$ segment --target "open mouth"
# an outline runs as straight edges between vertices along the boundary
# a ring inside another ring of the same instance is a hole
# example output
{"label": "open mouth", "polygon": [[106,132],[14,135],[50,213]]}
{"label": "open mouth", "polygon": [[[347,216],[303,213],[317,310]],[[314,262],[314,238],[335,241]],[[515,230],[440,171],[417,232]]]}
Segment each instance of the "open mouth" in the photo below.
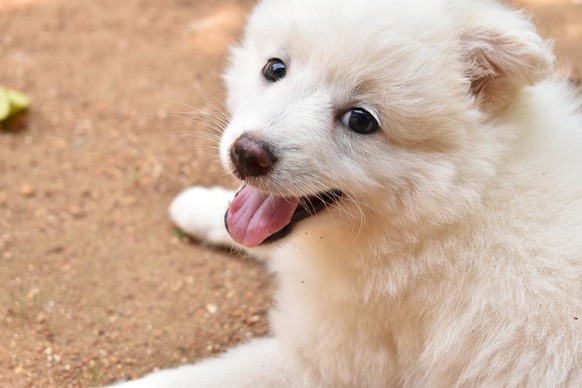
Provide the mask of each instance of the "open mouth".
{"label": "open mouth", "polygon": [[343,193],[338,190],[332,190],[308,197],[284,197],[262,192],[251,186],[245,185],[237,194],[231,203],[225,215],[225,226],[232,238],[238,243],[247,247],[255,247],[265,243],[274,242],[288,235],[297,223],[316,214],[339,199]]}

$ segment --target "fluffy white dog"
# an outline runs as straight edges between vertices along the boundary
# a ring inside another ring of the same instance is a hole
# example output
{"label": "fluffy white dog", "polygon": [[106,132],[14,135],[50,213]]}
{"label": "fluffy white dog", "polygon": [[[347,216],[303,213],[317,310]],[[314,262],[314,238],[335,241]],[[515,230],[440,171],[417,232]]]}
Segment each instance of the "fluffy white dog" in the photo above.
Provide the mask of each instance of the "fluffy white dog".
{"label": "fluffy white dog", "polygon": [[237,195],[222,188],[192,188],[179,195],[170,208],[173,221],[188,233],[216,244],[232,244],[264,259],[279,284],[271,317],[272,338],[251,341],[217,358],[173,370],[159,372],[129,384],[142,387],[470,387],[483,386],[582,387],[582,119],[579,106],[565,82],[552,79],[554,56],[525,15],[491,0],[263,0],[253,13],[240,46],[234,49],[226,76],[232,119],[219,143],[224,165],[244,182]]}

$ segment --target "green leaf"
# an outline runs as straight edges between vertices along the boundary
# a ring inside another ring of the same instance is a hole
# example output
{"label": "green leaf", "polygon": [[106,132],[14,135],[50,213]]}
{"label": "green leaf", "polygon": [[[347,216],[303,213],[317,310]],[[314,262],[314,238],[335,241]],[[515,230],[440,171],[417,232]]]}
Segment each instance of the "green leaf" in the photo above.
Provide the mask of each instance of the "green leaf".
{"label": "green leaf", "polygon": [[14,115],[24,111],[28,109],[30,105],[30,101],[29,97],[22,93],[11,89],[7,89],[8,98],[10,103],[10,115]]}
{"label": "green leaf", "polygon": [[30,101],[29,97],[22,93],[11,89],[5,88],[0,87],[0,122],[7,120],[9,118],[25,111],[30,107]]}
{"label": "green leaf", "polygon": [[9,117],[10,113],[10,103],[8,93],[6,89],[0,88],[0,122],[4,120]]}

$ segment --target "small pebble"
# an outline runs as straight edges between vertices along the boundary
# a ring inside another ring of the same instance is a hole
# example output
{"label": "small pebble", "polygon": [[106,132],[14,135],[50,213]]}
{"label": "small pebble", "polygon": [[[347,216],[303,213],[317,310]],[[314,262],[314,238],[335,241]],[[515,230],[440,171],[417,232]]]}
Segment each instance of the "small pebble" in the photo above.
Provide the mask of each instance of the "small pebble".
{"label": "small pebble", "polygon": [[218,308],[215,304],[207,304],[206,307],[207,312],[211,314],[215,314],[217,312]]}
{"label": "small pebble", "polygon": [[36,190],[31,186],[29,184],[25,184],[21,186],[20,191],[21,195],[25,197],[31,197],[35,195],[36,194]]}

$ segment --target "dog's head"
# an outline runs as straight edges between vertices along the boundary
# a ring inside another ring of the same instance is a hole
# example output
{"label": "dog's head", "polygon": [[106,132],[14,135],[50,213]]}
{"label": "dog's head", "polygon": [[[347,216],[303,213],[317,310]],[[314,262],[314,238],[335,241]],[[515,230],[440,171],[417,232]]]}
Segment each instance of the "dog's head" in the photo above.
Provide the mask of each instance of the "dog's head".
{"label": "dog's head", "polygon": [[483,188],[494,174],[509,134],[496,119],[516,93],[546,77],[551,69],[553,56],[522,14],[490,1],[400,0],[264,0],[251,16],[242,44],[232,50],[231,65],[226,75],[232,119],[220,141],[222,163],[245,183],[226,216],[227,226],[234,239],[243,245],[256,246],[287,234],[295,223],[320,210],[337,214],[334,226],[342,227],[342,215],[350,215],[391,230],[416,230],[454,220],[478,204]]}

